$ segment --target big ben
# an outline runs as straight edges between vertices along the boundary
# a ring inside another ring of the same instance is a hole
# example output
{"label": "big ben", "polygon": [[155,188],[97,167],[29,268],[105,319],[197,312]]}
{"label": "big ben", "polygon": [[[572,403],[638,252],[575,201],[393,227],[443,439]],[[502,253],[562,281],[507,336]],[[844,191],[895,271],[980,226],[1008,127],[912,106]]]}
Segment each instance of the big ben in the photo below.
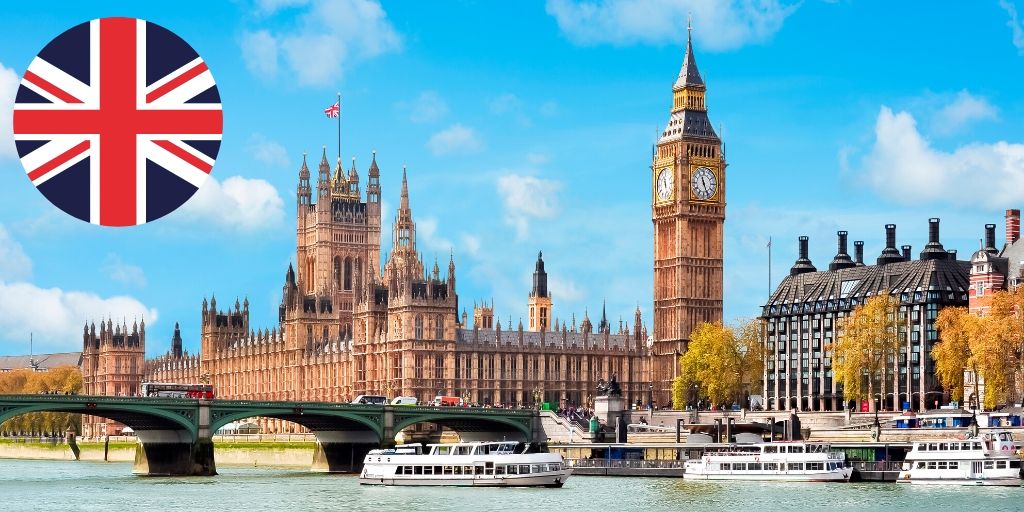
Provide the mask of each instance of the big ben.
{"label": "big ben", "polygon": [[679,373],[678,356],[685,352],[693,329],[702,322],[721,322],[723,313],[723,228],[725,217],[725,175],[726,165],[721,142],[708,116],[705,101],[706,88],[694,58],[692,40],[689,36],[681,70],[673,86],[673,99],[669,121],[657,142],[651,165],[651,189],[654,242],[654,298],[653,377],[658,405],[671,402],[672,381]]}

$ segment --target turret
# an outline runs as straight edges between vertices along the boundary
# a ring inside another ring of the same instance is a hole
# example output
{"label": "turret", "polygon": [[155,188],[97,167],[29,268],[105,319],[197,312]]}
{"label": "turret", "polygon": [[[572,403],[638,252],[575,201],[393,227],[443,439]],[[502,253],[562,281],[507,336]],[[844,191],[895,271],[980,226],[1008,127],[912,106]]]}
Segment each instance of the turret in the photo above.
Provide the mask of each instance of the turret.
{"label": "turret", "polygon": [[182,340],[180,331],[180,327],[178,322],[175,323],[174,333],[171,342],[171,354],[174,358],[179,359],[182,357],[183,353]]}
{"label": "turret", "polygon": [[372,160],[368,172],[367,195],[367,202],[371,204],[375,204],[379,205],[380,201],[380,193],[381,193],[379,180],[380,172],[375,159],[376,152],[374,149]]}
{"label": "turret", "polygon": [[349,185],[348,194],[356,200],[360,200],[359,180],[359,176],[356,167],[356,157],[353,155],[351,166],[348,175],[348,183]]}
{"label": "turret", "polygon": [[319,165],[318,182],[318,202],[321,206],[321,208],[327,208],[330,194],[330,167],[326,155],[326,146],[323,146],[322,158]]}
{"label": "turret", "polygon": [[306,153],[303,153],[303,158],[301,166],[300,166],[297,190],[297,204],[300,210],[304,206],[308,206],[311,202],[310,173],[306,161]]}

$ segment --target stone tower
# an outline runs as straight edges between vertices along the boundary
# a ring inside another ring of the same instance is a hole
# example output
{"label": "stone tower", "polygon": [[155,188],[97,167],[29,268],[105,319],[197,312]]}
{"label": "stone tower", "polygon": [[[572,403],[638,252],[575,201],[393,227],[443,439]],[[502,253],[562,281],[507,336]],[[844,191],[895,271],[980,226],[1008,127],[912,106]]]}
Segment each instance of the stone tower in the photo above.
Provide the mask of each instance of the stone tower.
{"label": "stone tower", "polygon": [[542,252],[539,252],[533,275],[533,286],[529,296],[528,304],[529,318],[529,330],[535,332],[550,330],[550,326],[552,315],[552,300],[548,288],[547,274],[544,268],[544,262],[542,256]]}
{"label": "stone tower", "polygon": [[721,322],[723,306],[723,227],[725,216],[725,161],[721,141],[709,120],[705,100],[706,87],[697,67],[693,51],[692,38],[688,38],[683,64],[673,88],[673,101],[669,121],[657,142],[651,165],[652,193],[652,216],[654,236],[654,327],[653,344],[655,398],[659,405],[669,403],[672,381],[678,373],[677,357],[686,350],[691,331],[701,322]]}
{"label": "stone tower", "polygon": [[[139,394],[144,372],[145,338],[145,321],[134,322],[130,330],[126,322],[115,326],[110,319],[100,322],[99,332],[94,323],[83,327],[83,348],[81,368],[83,383],[83,394],[88,395],[121,396],[135,396]],[[82,416],[83,436],[92,437],[118,434],[123,425],[111,420],[89,416]]]}

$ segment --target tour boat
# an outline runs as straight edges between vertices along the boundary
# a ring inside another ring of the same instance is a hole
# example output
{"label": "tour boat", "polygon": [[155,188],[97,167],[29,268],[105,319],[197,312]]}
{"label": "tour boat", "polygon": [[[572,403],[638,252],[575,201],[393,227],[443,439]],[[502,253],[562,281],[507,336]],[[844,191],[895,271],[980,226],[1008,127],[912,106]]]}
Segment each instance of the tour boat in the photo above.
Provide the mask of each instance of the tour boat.
{"label": "tour boat", "polygon": [[1014,442],[1012,434],[1007,431],[998,431],[971,438],[915,441],[911,450],[907,455],[897,481],[902,483],[925,484],[996,485],[1020,486],[1022,482],[1021,473],[1021,457]]}
{"label": "tour boat", "polygon": [[371,450],[364,460],[364,466],[359,478],[360,484],[377,485],[437,486],[507,486],[562,487],[571,474],[571,469],[564,464],[561,455],[553,453],[527,453],[529,446],[514,442],[468,442],[470,443],[428,444],[426,454],[420,444],[400,445],[392,449]]}
{"label": "tour boat", "polygon": [[845,454],[831,451],[829,444],[806,442],[776,442],[772,443],[736,444],[706,448],[700,458],[688,460],[685,464],[683,478],[691,480],[757,480],[788,481],[848,481],[853,469],[845,466]]}

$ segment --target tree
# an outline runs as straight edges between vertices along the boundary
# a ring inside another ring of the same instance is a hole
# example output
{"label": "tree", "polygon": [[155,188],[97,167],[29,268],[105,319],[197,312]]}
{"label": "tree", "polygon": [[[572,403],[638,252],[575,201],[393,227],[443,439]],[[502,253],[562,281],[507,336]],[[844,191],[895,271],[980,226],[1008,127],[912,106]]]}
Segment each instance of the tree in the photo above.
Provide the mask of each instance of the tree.
{"label": "tree", "polygon": [[[73,366],[61,366],[45,372],[37,372],[27,369],[22,369],[0,374],[0,394],[79,393],[82,388],[82,378],[80,368]],[[18,434],[24,432],[34,433],[61,432],[71,426],[81,433],[81,415],[69,413],[44,412],[24,414],[11,419],[0,425],[0,432]]]}
{"label": "tree", "polygon": [[760,389],[764,368],[764,352],[760,342],[760,324],[755,321],[745,321],[733,328],[719,323],[703,323],[698,325],[691,334],[687,352],[680,357],[680,375],[674,380],[672,391],[674,408],[683,409],[688,401],[688,391],[695,388],[700,396],[708,398],[714,404],[733,403],[743,403],[742,393],[751,389]]}
{"label": "tree", "polygon": [[875,380],[879,379],[881,387],[879,394],[884,398],[887,379],[887,363],[893,360],[897,348],[898,318],[898,300],[888,295],[878,295],[868,299],[863,305],[858,306],[847,316],[841,319],[838,337],[828,348],[832,353],[832,363],[834,379],[843,385],[843,392],[846,399],[869,399],[871,411],[875,411]]}
{"label": "tree", "polygon": [[[979,318],[970,314],[966,307],[946,307],[939,312],[935,325],[938,331],[939,341],[932,349],[931,356],[935,363],[935,374],[940,384],[949,391],[953,400],[963,400],[964,388],[964,369],[970,367],[978,376],[978,369],[972,358],[972,339],[979,328]],[[975,396],[979,395],[975,378]]]}

